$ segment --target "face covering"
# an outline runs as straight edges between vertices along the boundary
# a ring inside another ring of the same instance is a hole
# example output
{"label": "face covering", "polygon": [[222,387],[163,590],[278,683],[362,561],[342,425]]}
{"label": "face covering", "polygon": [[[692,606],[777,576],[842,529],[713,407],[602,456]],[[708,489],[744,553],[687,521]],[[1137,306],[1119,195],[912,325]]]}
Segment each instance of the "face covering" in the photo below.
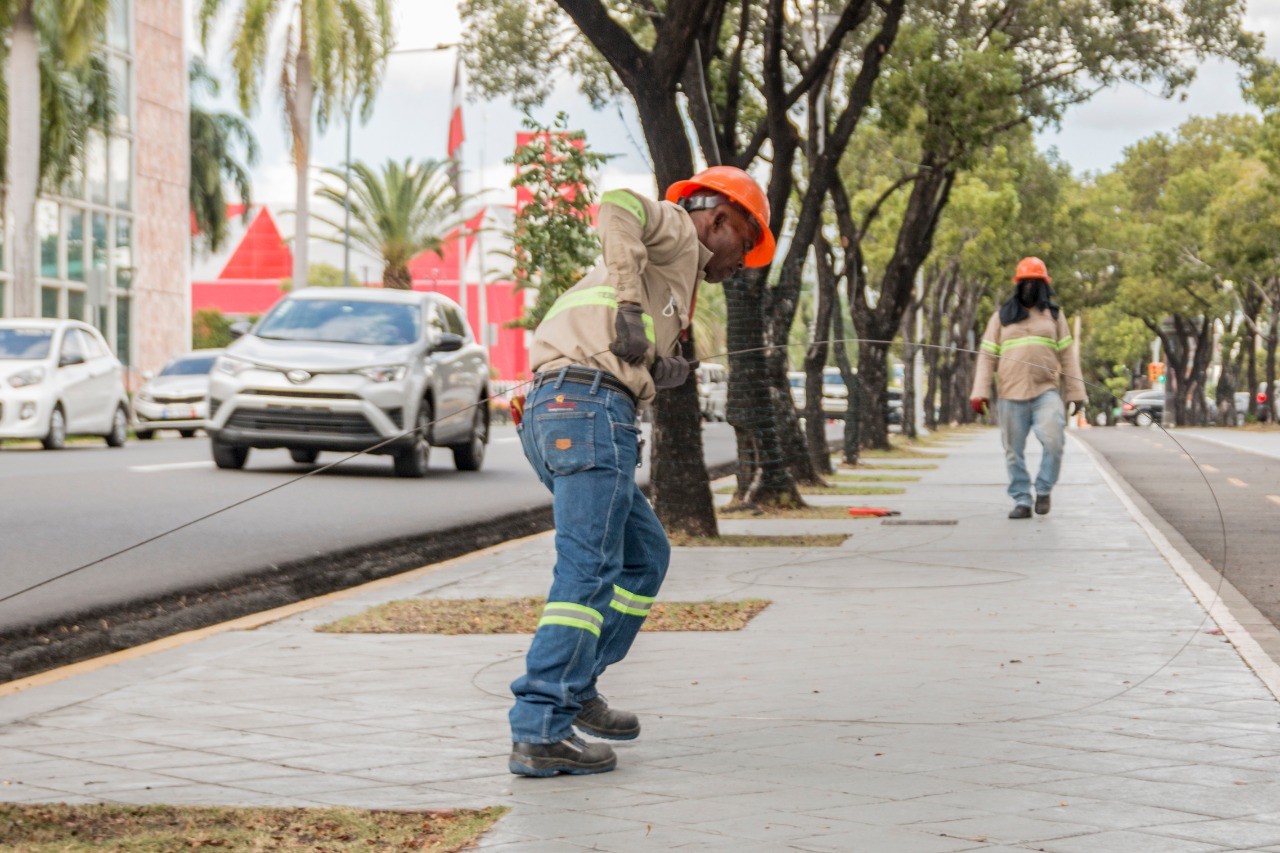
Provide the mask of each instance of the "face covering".
{"label": "face covering", "polygon": [[1052,301],[1052,292],[1047,281],[1040,279],[1025,279],[1017,283],[1014,293],[1000,308],[1000,317],[1002,325],[1009,325],[1026,319],[1029,315],[1029,308],[1033,307],[1049,311],[1056,320],[1060,310],[1059,306]]}

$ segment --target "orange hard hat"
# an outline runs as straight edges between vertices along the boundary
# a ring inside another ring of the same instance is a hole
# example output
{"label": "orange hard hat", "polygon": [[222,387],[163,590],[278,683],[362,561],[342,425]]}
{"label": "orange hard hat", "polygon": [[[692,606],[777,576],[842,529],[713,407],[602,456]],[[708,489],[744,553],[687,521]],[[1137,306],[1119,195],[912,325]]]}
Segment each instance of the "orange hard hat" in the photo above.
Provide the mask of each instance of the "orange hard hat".
{"label": "orange hard hat", "polygon": [[1048,274],[1047,267],[1044,261],[1037,257],[1031,256],[1022,259],[1018,264],[1013,279],[1015,283],[1025,279],[1042,279],[1048,282],[1052,281]]}
{"label": "orange hard hat", "polygon": [[775,240],[769,228],[770,208],[764,192],[756,182],[747,172],[732,166],[713,166],[686,180],[676,182],[669,187],[665,197],[667,201],[675,203],[701,189],[712,190],[723,194],[749,214],[759,227],[759,236],[756,243],[744,258],[744,266],[749,267],[767,267],[774,256]]}

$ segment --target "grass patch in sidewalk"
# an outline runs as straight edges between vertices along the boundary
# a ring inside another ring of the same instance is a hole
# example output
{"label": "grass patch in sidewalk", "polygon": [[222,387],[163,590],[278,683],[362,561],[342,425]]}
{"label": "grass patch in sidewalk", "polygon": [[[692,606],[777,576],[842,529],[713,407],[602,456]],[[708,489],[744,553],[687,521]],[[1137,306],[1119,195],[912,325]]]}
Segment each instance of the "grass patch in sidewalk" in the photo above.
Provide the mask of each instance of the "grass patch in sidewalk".
{"label": "grass patch in sidewalk", "polygon": [[837,520],[852,520],[846,507],[832,506],[808,506],[793,508],[757,508],[730,509],[723,507],[717,509],[717,517],[729,519],[765,520],[770,519],[814,519]]}
{"label": "grass patch in sidewalk", "polygon": [[714,537],[690,536],[682,533],[673,533],[668,535],[672,546],[689,547],[839,547],[849,538],[851,534],[809,534],[787,535],[724,534]]}
{"label": "grass patch in sidewalk", "polygon": [[[535,634],[545,600],[541,598],[482,598],[478,599],[410,599],[388,602],[361,613],[320,626],[315,630],[330,633],[417,634],[463,635],[472,634]],[[751,599],[736,601],[656,602],[641,630],[648,631],[738,631],[771,602],[765,600]]]}
{"label": "grass patch in sidewalk", "polygon": [[56,803],[32,805],[0,804],[0,849],[40,853],[91,851],[130,853],[209,848],[262,851],[357,851],[403,849],[444,853],[468,848],[509,809],[502,807],[437,811],[389,811],[346,808],[249,808],[152,805],[139,806],[99,804],[72,805]]}
{"label": "grass patch in sidewalk", "polygon": [[836,465],[840,471],[917,471],[936,470],[938,465],[930,463],[906,463],[890,461],[878,462],[861,462],[854,467],[837,460]]}
{"label": "grass patch in sidewalk", "polygon": [[850,483],[854,482],[869,483],[879,483],[918,482],[921,477],[901,474],[881,474],[875,473],[871,474],[859,473],[836,473],[830,477],[839,483]]}
{"label": "grass patch in sidewalk", "polygon": [[891,450],[875,449],[865,449],[860,452],[860,458],[872,460],[893,459],[906,459],[935,460],[946,458],[947,454],[939,452],[927,452],[908,445],[895,443]]}
{"label": "grass patch in sidewalk", "polygon": [[905,493],[905,488],[898,486],[870,485],[848,485],[837,483],[821,486],[812,486],[802,485],[797,488],[802,495],[839,495],[874,496],[899,495]]}

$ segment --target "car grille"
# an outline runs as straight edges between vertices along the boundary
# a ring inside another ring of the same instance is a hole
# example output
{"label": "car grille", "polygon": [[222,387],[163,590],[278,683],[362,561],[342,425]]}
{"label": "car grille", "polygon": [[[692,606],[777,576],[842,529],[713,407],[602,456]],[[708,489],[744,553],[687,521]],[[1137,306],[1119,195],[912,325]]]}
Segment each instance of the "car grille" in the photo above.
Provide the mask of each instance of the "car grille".
{"label": "car grille", "polygon": [[340,413],[310,408],[273,408],[269,409],[240,409],[234,412],[226,423],[227,428],[245,430],[378,437],[377,431],[362,413]]}
{"label": "car grille", "polygon": [[386,416],[390,419],[397,429],[404,429],[404,412],[402,408],[393,408],[385,411]]}
{"label": "car grille", "polygon": [[351,400],[360,399],[359,395],[345,392],[331,392],[300,390],[268,389],[244,389],[241,394],[251,396],[267,396],[283,398],[316,399],[332,399]]}
{"label": "car grille", "polygon": [[188,403],[203,401],[205,394],[196,394],[194,395],[171,396],[153,395],[152,401],[156,403],[163,404]]}
{"label": "car grille", "polygon": [[210,397],[208,407],[208,416],[210,420],[213,420],[217,413],[222,403],[222,400]]}

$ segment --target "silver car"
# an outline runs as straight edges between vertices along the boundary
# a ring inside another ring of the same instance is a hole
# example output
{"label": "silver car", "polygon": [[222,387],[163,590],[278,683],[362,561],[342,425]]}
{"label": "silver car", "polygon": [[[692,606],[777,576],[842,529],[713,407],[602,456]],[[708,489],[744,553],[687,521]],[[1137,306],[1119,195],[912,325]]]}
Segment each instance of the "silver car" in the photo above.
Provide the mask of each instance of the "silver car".
{"label": "silver car", "polygon": [[143,440],[152,439],[160,429],[176,429],[183,438],[190,438],[205,425],[210,372],[216,360],[222,353],[222,349],[204,349],[174,357],[134,395],[134,435]]}
{"label": "silver car", "polygon": [[69,434],[102,436],[112,448],[125,445],[128,427],[128,401],[123,380],[123,369],[98,330],[80,321],[44,319],[0,320],[0,438],[40,439],[46,449],[63,449]]}
{"label": "silver car", "polygon": [[250,330],[240,325],[240,335],[216,361],[210,377],[208,427],[214,461],[219,468],[243,468],[251,448],[287,448],[296,463],[312,464],[323,450],[392,454],[396,474],[407,478],[426,475],[431,446],[450,448],[458,470],[480,470],[488,439],[489,361],[485,350],[475,341],[456,303],[437,294],[362,288],[306,288],[284,298]]}

